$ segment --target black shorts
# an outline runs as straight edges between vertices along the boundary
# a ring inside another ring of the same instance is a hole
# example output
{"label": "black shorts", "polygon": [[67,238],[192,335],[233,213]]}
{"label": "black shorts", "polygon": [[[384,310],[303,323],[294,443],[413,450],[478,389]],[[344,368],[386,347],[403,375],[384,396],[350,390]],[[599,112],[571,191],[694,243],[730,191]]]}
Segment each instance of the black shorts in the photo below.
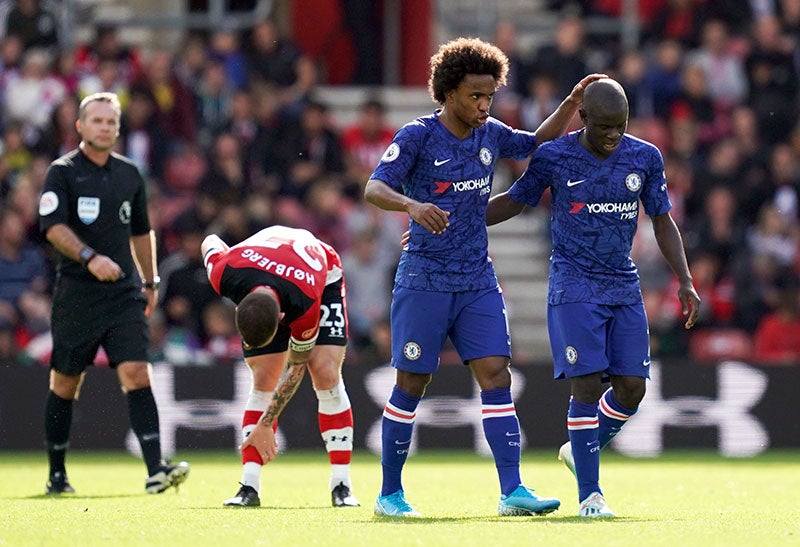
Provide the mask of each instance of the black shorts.
{"label": "black shorts", "polygon": [[[346,346],[348,337],[347,324],[346,299],[343,293],[343,281],[339,280],[325,287],[322,298],[320,314],[320,329],[315,345]],[[269,354],[282,353],[288,349],[291,331],[287,325],[279,324],[275,337],[269,344],[260,348],[243,349],[244,357],[250,357]]]}
{"label": "black shorts", "polygon": [[141,290],[134,286],[109,290],[98,290],[96,282],[90,285],[60,282],[55,290],[51,322],[53,343],[50,367],[65,375],[78,375],[85,371],[86,367],[93,364],[99,347],[105,350],[112,368],[125,361],[148,361],[149,331],[144,311],[147,301]]}

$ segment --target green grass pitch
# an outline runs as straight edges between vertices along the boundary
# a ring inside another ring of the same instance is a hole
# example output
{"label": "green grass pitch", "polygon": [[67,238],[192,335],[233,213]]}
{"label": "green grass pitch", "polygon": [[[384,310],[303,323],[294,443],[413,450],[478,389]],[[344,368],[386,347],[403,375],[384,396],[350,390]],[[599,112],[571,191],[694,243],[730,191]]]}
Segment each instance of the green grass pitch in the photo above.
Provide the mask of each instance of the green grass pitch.
{"label": "green grass pitch", "polygon": [[523,456],[523,480],[543,495],[561,498],[561,510],[543,517],[497,517],[498,485],[492,460],[466,453],[421,451],[410,458],[403,477],[408,501],[425,516],[418,519],[390,520],[373,517],[372,505],[380,484],[380,464],[377,456],[357,451],[353,463],[354,492],[363,504],[358,508],[331,508],[328,487],[328,466],[324,451],[282,454],[262,472],[261,508],[223,508],[220,502],[236,492],[240,471],[237,453],[187,452],[176,456],[191,462],[192,474],[180,490],[153,496],[144,493],[144,464],[124,453],[87,453],[73,449],[68,458],[69,477],[78,494],[57,497],[43,495],[47,469],[44,453],[0,453],[0,546],[44,545],[89,546],[97,545],[236,546],[262,545],[291,546],[531,546],[763,546],[800,545],[800,452],[771,452],[752,459],[725,459],[706,452],[673,452],[656,459],[629,459],[610,452],[604,453],[601,478],[607,501],[619,517],[602,521],[578,520],[575,480],[555,457],[555,452],[526,452]]}

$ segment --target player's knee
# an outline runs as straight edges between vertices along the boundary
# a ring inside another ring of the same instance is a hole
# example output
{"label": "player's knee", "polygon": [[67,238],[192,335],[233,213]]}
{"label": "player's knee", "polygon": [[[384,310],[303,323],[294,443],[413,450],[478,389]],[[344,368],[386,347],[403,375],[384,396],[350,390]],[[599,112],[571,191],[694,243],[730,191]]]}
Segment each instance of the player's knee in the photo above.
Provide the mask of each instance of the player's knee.
{"label": "player's knee", "polygon": [[142,361],[128,361],[120,364],[117,368],[118,377],[123,390],[127,392],[152,386],[151,385],[149,363]]}
{"label": "player's knee", "polygon": [[631,409],[636,409],[643,399],[646,392],[646,382],[644,378],[629,377],[625,377],[614,384],[614,397],[625,407]]}
{"label": "player's knee", "polygon": [[396,384],[399,389],[412,396],[421,398],[424,394],[426,388],[432,378],[432,374],[423,374],[411,373],[399,370],[397,372]]}

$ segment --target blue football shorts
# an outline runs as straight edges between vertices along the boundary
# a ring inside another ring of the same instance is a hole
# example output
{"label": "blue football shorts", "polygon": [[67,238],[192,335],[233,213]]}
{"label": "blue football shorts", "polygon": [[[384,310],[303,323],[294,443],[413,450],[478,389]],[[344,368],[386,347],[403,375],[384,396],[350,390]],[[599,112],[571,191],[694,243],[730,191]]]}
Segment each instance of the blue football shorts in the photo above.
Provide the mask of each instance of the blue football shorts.
{"label": "blue football shorts", "polygon": [[510,335],[503,296],[499,285],[489,289],[460,292],[445,292],[423,291],[400,287],[394,289],[391,311],[392,347],[392,365],[401,370],[423,374],[432,374],[438,369],[440,353],[448,336],[463,362],[490,356],[501,356],[510,357]]}
{"label": "blue football shorts", "polygon": [[650,361],[648,324],[643,304],[631,305],[608,305],[588,303],[567,303],[548,306],[548,328],[553,359],[555,378],[571,378],[603,371],[604,380],[606,376],[632,376],[649,378]]}

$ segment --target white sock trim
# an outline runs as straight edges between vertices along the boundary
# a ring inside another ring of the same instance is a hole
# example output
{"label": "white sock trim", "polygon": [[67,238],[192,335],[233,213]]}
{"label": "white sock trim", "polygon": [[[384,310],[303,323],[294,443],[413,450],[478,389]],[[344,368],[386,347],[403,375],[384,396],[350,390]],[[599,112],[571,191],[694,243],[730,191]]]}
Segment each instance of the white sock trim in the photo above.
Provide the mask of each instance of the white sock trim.
{"label": "white sock trim", "polygon": [[341,413],[352,407],[343,381],[340,379],[339,383],[331,389],[325,390],[314,390],[318,399],[318,412],[322,414],[332,415]]}

